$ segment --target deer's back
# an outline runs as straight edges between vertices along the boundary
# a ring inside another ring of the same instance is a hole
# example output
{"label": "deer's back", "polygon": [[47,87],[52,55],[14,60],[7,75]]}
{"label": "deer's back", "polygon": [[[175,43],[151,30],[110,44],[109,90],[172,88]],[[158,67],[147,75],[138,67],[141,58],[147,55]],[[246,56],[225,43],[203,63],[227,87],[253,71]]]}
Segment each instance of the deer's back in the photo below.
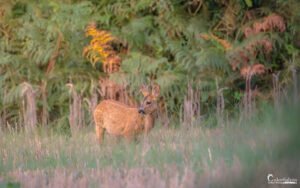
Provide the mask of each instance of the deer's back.
{"label": "deer's back", "polygon": [[142,128],[141,127],[141,118],[138,112],[137,108],[131,108],[126,105],[123,104],[116,101],[110,100],[104,100],[97,106],[94,112],[94,117],[96,124],[96,126],[100,126],[103,128],[105,128],[108,133],[116,135],[122,135],[128,132],[133,132],[137,131]]}

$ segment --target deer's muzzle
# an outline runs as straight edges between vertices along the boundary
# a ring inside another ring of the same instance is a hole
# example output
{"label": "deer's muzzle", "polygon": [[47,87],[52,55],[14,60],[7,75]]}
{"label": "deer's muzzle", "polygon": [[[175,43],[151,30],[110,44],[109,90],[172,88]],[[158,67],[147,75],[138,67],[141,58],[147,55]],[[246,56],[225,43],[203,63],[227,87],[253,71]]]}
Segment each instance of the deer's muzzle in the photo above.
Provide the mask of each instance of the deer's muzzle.
{"label": "deer's muzzle", "polygon": [[145,112],[143,108],[141,106],[138,110],[138,113],[143,114],[145,114]]}

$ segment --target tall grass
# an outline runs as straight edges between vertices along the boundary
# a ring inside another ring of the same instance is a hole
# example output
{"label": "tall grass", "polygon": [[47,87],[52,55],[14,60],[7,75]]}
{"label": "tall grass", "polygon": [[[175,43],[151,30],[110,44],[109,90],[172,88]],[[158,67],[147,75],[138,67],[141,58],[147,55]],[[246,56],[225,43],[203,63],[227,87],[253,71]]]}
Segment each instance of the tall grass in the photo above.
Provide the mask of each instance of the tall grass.
{"label": "tall grass", "polygon": [[96,187],[100,186],[105,187],[222,187],[226,186],[233,187],[251,187],[255,186],[262,187],[267,185],[266,177],[269,172],[279,176],[294,178],[300,174],[299,151],[300,140],[297,136],[300,131],[299,120],[300,109],[296,106],[283,108],[282,112],[278,113],[272,112],[272,108],[266,108],[264,112],[249,121],[240,123],[233,122],[223,128],[207,129],[200,126],[195,126],[189,129],[156,127],[148,136],[141,135],[137,142],[127,143],[125,140],[106,135],[104,144],[100,146],[96,142],[94,130],[91,126],[79,132],[72,137],[40,128],[33,133],[29,133],[17,131],[0,131],[0,183],[3,187],[8,186],[8,182],[19,182],[24,187]]}

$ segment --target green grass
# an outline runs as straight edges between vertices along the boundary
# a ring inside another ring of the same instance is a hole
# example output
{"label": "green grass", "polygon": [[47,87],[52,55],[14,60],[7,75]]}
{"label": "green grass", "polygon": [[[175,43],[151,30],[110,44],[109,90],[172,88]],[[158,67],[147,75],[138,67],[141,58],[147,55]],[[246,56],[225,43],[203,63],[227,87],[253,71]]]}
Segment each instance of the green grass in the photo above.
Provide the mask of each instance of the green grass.
{"label": "green grass", "polygon": [[[196,187],[200,185],[216,187],[226,185],[231,186],[260,186],[266,184],[266,175],[271,173],[293,178],[299,173],[299,148],[300,142],[298,138],[300,124],[299,119],[299,107],[291,108],[285,108],[279,115],[269,111],[250,121],[244,122],[239,125],[233,122],[224,128],[207,129],[200,126],[188,129],[156,127],[147,137],[140,136],[137,142],[127,143],[124,139],[119,140],[111,136],[106,135],[104,144],[100,146],[96,143],[94,131],[92,127],[83,130],[71,137],[42,129],[31,134],[22,132],[6,131],[0,133],[0,181],[7,182],[13,181],[28,184],[26,178],[28,173],[40,179],[51,179],[46,181],[69,182],[68,186],[75,182],[87,180],[89,186],[94,187],[108,181],[105,174],[108,173],[117,178],[119,173],[124,175],[116,179],[123,185],[131,181],[129,176],[138,177],[143,175],[157,182],[164,182],[163,186],[170,187],[176,180],[178,186],[188,186],[185,181],[190,182],[192,187]],[[139,178],[142,184],[148,184],[145,179]],[[73,177],[74,173],[80,174],[78,178],[67,178]],[[66,178],[62,180],[54,179],[61,176]],[[34,185],[35,180],[30,180]]]}

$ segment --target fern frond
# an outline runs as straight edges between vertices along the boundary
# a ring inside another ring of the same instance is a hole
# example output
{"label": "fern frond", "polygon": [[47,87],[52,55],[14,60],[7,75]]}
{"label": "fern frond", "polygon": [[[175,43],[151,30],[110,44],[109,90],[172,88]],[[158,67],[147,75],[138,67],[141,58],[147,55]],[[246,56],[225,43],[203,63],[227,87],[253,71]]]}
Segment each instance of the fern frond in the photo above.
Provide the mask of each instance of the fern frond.
{"label": "fern frond", "polygon": [[273,41],[267,36],[263,34],[257,34],[259,35],[254,35],[243,41],[242,43],[235,45],[235,47],[227,53],[231,65],[233,70],[235,70],[238,68],[244,67],[248,65],[250,61],[256,61],[256,58],[259,51],[263,51],[265,55],[269,55],[272,52],[273,48]]}
{"label": "fern frond", "polygon": [[260,75],[265,73],[265,66],[261,64],[255,64],[251,66],[248,66],[241,68],[240,74],[245,78],[248,76],[252,77],[250,76],[255,75]]}
{"label": "fern frond", "polygon": [[244,28],[244,34],[246,38],[250,37],[251,35],[255,35],[262,32],[273,31],[277,29],[280,32],[284,32],[286,29],[285,22],[283,18],[279,15],[275,14],[272,14],[268,16],[263,18],[262,21],[259,20],[255,22],[251,25],[247,27]]}
{"label": "fern frond", "polygon": [[231,43],[228,40],[222,39],[218,37],[211,33],[210,34],[202,33],[204,34],[200,34],[199,36],[204,39],[207,40],[211,40],[215,41],[221,45],[224,49],[225,50],[230,50],[232,47]]}
{"label": "fern frond", "polygon": [[104,72],[106,72],[110,73],[118,71],[121,63],[121,59],[117,54],[117,52],[113,49],[112,44],[112,42],[116,41],[117,39],[110,34],[109,32],[102,30],[98,30],[95,23],[90,23],[92,24],[89,24],[86,30],[86,36],[91,36],[92,38],[89,45],[83,48],[83,56],[85,57],[94,65],[98,62],[102,62]]}
{"label": "fern frond", "polygon": [[204,49],[199,53],[197,53],[195,57],[196,57],[197,61],[195,62],[199,70],[200,71],[205,72],[209,72],[209,74],[213,72],[217,75],[216,73],[219,71],[226,73],[230,72],[230,67],[225,55],[225,54],[222,50],[215,48],[206,48],[208,49]]}
{"label": "fern frond", "polygon": [[92,38],[89,45],[84,48],[83,52],[83,56],[87,57],[92,64],[96,65],[94,64],[100,61],[106,64],[109,57],[115,54],[115,53],[112,48],[110,43],[116,39],[108,32],[103,30],[98,30],[95,23],[92,23],[87,26],[86,32],[86,36],[91,36]]}

